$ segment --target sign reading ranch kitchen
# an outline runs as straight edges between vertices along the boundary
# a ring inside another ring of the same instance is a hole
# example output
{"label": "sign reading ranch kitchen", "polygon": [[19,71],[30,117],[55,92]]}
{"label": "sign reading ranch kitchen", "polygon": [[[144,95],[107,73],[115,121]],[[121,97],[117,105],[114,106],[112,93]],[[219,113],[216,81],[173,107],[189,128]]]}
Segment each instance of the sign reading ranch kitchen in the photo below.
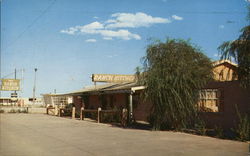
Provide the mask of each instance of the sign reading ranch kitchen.
{"label": "sign reading ranch kitchen", "polygon": [[92,81],[95,82],[106,82],[115,83],[130,82],[135,82],[136,80],[136,79],[135,75],[125,75],[109,74],[92,74]]}

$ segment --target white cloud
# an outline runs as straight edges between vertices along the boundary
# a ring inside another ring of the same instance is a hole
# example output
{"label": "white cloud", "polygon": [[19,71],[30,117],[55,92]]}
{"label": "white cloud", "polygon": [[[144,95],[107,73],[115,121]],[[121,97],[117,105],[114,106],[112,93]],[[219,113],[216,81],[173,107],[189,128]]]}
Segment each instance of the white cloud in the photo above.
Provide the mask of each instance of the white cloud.
{"label": "white cloud", "polygon": [[183,17],[178,16],[176,15],[172,15],[172,18],[175,20],[183,20]]}
{"label": "white cloud", "polygon": [[128,30],[124,30],[122,29],[117,31],[109,30],[101,30],[97,32],[107,39],[108,38],[117,38],[125,40],[136,39],[136,40],[140,40],[141,38],[138,34],[134,34],[128,31]]}
{"label": "white cloud", "polygon": [[115,54],[113,55],[109,55],[106,57],[111,58],[118,56],[119,55]]}
{"label": "white cloud", "polygon": [[95,16],[92,18],[97,19],[100,17]]}
{"label": "white cloud", "polygon": [[245,0],[246,2],[250,2],[250,0]]}
{"label": "white cloud", "polygon": [[77,32],[80,33],[78,32],[87,33],[91,33],[93,34],[97,31],[95,30],[102,29],[104,28],[103,24],[102,24],[98,22],[93,22],[91,23],[83,26],[79,26],[71,27],[70,28],[65,30],[61,30],[61,33],[64,33],[72,35],[76,34]]}
{"label": "white cloud", "polygon": [[82,28],[85,29],[100,29],[105,28],[102,26],[104,25],[100,23],[96,21],[97,22],[93,22],[89,24],[83,26]]}
{"label": "white cloud", "polygon": [[102,26],[104,25],[98,22],[94,22],[83,26],[79,26],[71,27],[70,28],[65,30],[61,30],[61,33],[64,33],[73,35],[77,33],[82,33],[95,34],[97,30],[103,29],[104,27]]}
{"label": "white cloud", "polygon": [[[66,30],[62,30],[61,32],[73,35],[77,33],[82,34],[99,34],[103,36],[103,39],[108,40],[112,40],[113,38],[117,38],[125,40],[136,39],[136,40],[140,40],[141,38],[138,34],[134,34],[130,32],[127,30],[122,29],[118,30],[117,31],[104,29],[103,24],[102,24],[98,22],[94,22],[83,26],[80,26],[72,27]],[[85,41],[92,42],[93,42],[93,40],[87,40]]]}
{"label": "white cloud", "polygon": [[104,22],[107,23],[114,23],[118,21],[114,19],[110,19]]}
{"label": "white cloud", "polygon": [[99,30],[104,28],[103,24],[102,24],[98,22],[92,22],[92,23],[82,26],[77,26],[77,28],[80,32],[85,33],[92,33],[90,34],[96,33],[96,30]]}
{"label": "white cloud", "polygon": [[153,17],[144,13],[140,12],[139,12],[135,14],[129,13],[118,13],[112,14],[111,18],[112,17],[116,19],[110,19],[105,22],[108,23],[105,27],[108,28],[131,28],[144,27],[148,27],[153,24],[160,23],[168,23],[172,22],[168,19],[159,17]]}
{"label": "white cloud", "polygon": [[97,41],[95,40],[97,39],[88,39],[84,41],[87,42],[92,42],[92,43]]}
{"label": "white cloud", "polygon": [[[111,15],[111,19],[106,20],[105,22],[101,23],[97,21],[85,25],[72,27],[59,31],[62,33],[73,35],[82,34],[80,35],[89,34],[94,34],[101,35],[104,40],[112,40],[115,38],[124,40],[128,40],[132,39],[139,40],[141,39],[140,35],[133,33],[126,29],[118,29],[121,28],[133,28],[144,27],[148,27],[154,24],[165,23],[170,23],[172,22],[168,18],[154,17],[151,16],[141,12],[139,12],[134,14],[130,13],[116,13]],[[94,39],[88,39],[90,40],[86,40],[86,42],[96,42],[96,40]],[[182,18],[175,15],[178,20],[182,19]],[[97,19],[99,17],[93,17]]]}
{"label": "white cloud", "polygon": [[68,29],[59,31],[62,33],[65,33],[70,35],[74,35],[76,31],[77,33],[78,29],[75,27],[71,27]]}
{"label": "white cloud", "polygon": [[104,40],[113,40],[113,38],[111,37],[103,37]]}
{"label": "white cloud", "polygon": [[[102,25],[96,24],[98,23],[92,23],[87,25],[81,26],[77,26],[73,28],[69,28],[68,30],[63,30],[60,32],[73,35],[77,33],[82,34],[98,34],[103,36],[103,39],[108,40],[112,40],[113,38],[117,38],[121,39],[126,40],[134,39],[139,40],[142,38],[137,34],[132,33],[127,30],[121,29],[116,31],[112,30],[102,29],[103,28]],[[87,40],[86,41],[90,42],[92,41],[93,43],[93,40]]]}
{"label": "white cloud", "polygon": [[219,25],[220,30],[221,29],[224,29],[225,26],[223,25]]}

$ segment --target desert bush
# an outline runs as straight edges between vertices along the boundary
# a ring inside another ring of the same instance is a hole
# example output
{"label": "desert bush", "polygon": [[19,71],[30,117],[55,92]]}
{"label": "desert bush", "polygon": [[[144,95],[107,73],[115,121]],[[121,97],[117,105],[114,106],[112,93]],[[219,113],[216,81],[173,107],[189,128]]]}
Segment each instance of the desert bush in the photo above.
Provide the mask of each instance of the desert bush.
{"label": "desert bush", "polygon": [[219,126],[215,126],[214,130],[215,132],[215,137],[222,138],[224,138],[224,132],[223,128]]}
{"label": "desert bush", "polygon": [[250,123],[249,116],[246,114],[242,115],[244,114],[238,114],[239,118],[239,122],[235,130],[236,134],[237,134],[237,138],[236,139],[243,141],[249,141],[250,139]]}
{"label": "desert bush", "polygon": [[63,113],[63,116],[71,116],[72,114],[72,112],[73,104],[69,104],[65,106],[65,109]]}
{"label": "desert bush", "polygon": [[101,113],[101,122],[110,123],[114,122],[117,123],[121,122],[121,115],[119,110],[118,112],[112,113]]}
{"label": "desert bush", "polygon": [[206,135],[206,130],[207,132],[206,126],[204,121],[200,120],[201,121],[195,124],[195,128],[196,132],[200,135]]}
{"label": "desert bush", "polygon": [[28,113],[27,109],[24,109],[19,112],[21,113]]}
{"label": "desert bush", "polygon": [[16,110],[14,109],[12,109],[8,112],[11,113],[16,113]]}

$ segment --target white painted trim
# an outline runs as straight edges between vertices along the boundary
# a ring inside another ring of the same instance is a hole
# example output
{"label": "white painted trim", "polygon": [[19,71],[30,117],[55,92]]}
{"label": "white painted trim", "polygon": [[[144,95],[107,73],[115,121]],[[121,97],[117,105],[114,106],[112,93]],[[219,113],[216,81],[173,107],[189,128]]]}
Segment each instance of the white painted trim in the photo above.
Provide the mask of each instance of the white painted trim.
{"label": "white painted trim", "polygon": [[133,87],[132,86],[131,91],[134,92],[138,90],[142,90],[146,88],[145,86],[138,86],[137,87]]}
{"label": "white painted trim", "polygon": [[236,67],[238,67],[238,65],[237,64],[232,62],[233,61],[227,60],[219,60],[217,61],[216,61],[212,63],[214,65],[212,66],[217,66],[224,63],[228,63]]}

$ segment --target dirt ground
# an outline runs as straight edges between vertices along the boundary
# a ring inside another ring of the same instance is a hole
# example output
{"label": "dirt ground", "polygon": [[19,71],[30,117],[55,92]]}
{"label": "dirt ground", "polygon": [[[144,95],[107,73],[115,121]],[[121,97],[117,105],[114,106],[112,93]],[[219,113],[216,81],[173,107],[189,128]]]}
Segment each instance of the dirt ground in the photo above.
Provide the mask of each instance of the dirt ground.
{"label": "dirt ground", "polygon": [[3,156],[70,156],[74,155],[89,156],[103,156],[107,155],[112,156],[118,155],[131,156],[135,155],[137,156],[146,155],[159,156],[174,155],[211,156],[245,156],[249,154],[249,144],[241,142],[233,141],[193,135],[183,133],[171,132],[153,131],[145,130],[127,129],[116,127],[106,124],[100,124],[87,121],[74,120],[41,114],[0,114],[0,155]]}

